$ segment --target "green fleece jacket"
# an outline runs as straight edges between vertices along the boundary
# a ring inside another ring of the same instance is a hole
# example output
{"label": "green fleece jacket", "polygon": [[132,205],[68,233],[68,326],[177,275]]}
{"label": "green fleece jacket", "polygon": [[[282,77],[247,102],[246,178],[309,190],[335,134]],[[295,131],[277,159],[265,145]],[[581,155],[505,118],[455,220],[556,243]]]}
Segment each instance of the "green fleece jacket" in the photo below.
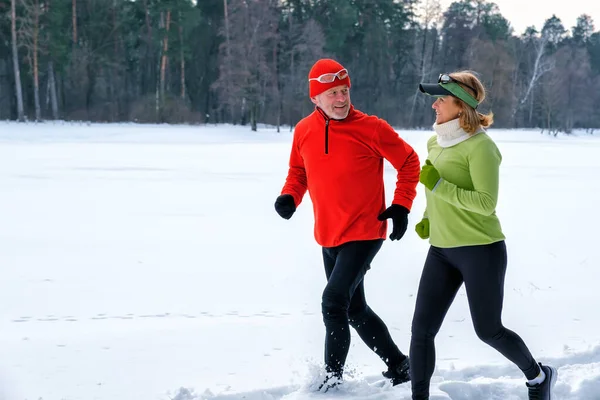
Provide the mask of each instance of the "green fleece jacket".
{"label": "green fleece jacket", "polygon": [[495,212],[499,189],[499,169],[502,157],[494,141],[483,131],[451,147],[442,147],[438,144],[437,137],[433,136],[428,142],[428,158],[439,172],[441,179],[433,190],[426,189],[427,206],[425,214],[430,223],[430,245],[443,248],[489,244],[505,239],[500,222]]}

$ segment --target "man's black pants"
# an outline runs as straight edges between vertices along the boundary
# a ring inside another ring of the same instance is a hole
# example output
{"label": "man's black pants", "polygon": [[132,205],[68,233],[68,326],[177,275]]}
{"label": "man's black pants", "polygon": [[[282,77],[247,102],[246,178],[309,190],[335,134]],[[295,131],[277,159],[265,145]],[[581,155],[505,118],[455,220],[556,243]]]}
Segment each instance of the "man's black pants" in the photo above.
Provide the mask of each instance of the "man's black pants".
{"label": "man's black pants", "polygon": [[327,370],[340,377],[343,371],[350,344],[350,325],[354,328],[365,343],[371,349],[389,366],[395,366],[404,360],[406,356],[402,354],[393,341],[385,324],[366,303],[364,287],[364,277],[373,259],[382,246],[383,240],[360,241],[348,242],[336,247],[323,248],[323,257],[327,281],[322,298],[322,313],[326,330],[325,351],[325,362]]}

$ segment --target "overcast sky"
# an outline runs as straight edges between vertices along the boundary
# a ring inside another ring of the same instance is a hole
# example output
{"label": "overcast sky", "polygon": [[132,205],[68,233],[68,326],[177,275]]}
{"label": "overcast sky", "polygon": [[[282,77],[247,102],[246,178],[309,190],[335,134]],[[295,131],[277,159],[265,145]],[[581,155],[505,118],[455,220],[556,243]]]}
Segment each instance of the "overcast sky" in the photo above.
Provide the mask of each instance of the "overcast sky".
{"label": "overcast sky", "polygon": [[[498,5],[501,13],[511,24],[514,30],[516,35],[522,34],[527,27],[533,25],[540,31],[543,26],[544,21],[549,18],[554,14],[561,19],[564,27],[568,30],[575,26],[577,17],[584,13],[590,15],[594,22],[595,31],[600,31],[600,1],[596,0],[490,0]],[[454,0],[441,0],[442,9],[445,11]]]}

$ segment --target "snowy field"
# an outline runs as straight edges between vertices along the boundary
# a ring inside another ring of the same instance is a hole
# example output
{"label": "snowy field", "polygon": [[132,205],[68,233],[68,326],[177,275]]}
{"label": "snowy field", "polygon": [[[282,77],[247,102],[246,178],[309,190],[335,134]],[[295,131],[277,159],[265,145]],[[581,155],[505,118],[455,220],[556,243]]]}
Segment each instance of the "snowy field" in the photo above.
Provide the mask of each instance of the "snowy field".
{"label": "snowy field", "polygon": [[[354,333],[348,361],[348,383],[336,393],[311,393],[322,357],[324,331],[320,311],[320,297],[325,281],[320,250],[312,237],[312,211],[308,195],[291,221],[282,220],[272,208],[286,175],[292,133],[265,128],[254,134],[246,127],[220,126],[193,127],[171,126],[0,123],[0,400],[271,400],[323,399],[409,400],[409,384],[392,388],[378,383],[384,366]],[[548,137],[536,131],[490,131],[504,156],[498,213],[506,233],[509,258],[503,323],[523,337],[537,359],[559,368],[556,400],[600,400],[600,208],[600,136]],[[438,363],[433,382],[438,398],[458,400],[526,400],[526,389],[520,371],[478,340],[473,330],[463,289],[454,303],[437,338]],[[414,234],[413,225],[419,221],[426,201],[420,184],[406,237],[399,242],[386,241],[366,278],[366,294],[372,308],[385,320],[400,348],[407,353],[416,288],[428,245]],[[429,131],[398,131],[424,158]],[[387,195],[390,200],[396,173],[386,168]]]}

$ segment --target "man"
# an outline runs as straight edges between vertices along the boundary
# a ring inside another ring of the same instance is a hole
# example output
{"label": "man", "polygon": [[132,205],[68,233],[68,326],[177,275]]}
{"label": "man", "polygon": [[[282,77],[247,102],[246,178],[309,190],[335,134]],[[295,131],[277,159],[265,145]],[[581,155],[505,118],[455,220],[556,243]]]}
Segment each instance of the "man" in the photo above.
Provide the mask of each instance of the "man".
{"label": "man", "polygon": [[[350,344],[349,324],[355,328],[361,338],[389,367],[383,374],[395,385],[409,380],[409,361],[393,341],[385,324],[366,303],[363,279],[386,236],[388,217],[394,222],[390,240],[400,240],[407,229],[408,215],[416,194],[416,187],[419,181],[420,163],[416,152],[382,119],[364,114],[353,107],[350,100],[350,78],[347,70],[333,59],[321,59],[314,64],[309,73],[309,92],[311,100],[316,106],[313,112],[298,123],[295,129],[286,182],[274,206],[281,218],[289,219],[300,204],[306,191],[310,193],[315,216],[314,236],[322,250],[327,282],[322,297],[322,313],[326,330],[325,357],[326,378],[320,389],[326,390],[340,383]],[[391,207],[386,209],[383,175],[385,158],[398,170],[396,187]]]}

